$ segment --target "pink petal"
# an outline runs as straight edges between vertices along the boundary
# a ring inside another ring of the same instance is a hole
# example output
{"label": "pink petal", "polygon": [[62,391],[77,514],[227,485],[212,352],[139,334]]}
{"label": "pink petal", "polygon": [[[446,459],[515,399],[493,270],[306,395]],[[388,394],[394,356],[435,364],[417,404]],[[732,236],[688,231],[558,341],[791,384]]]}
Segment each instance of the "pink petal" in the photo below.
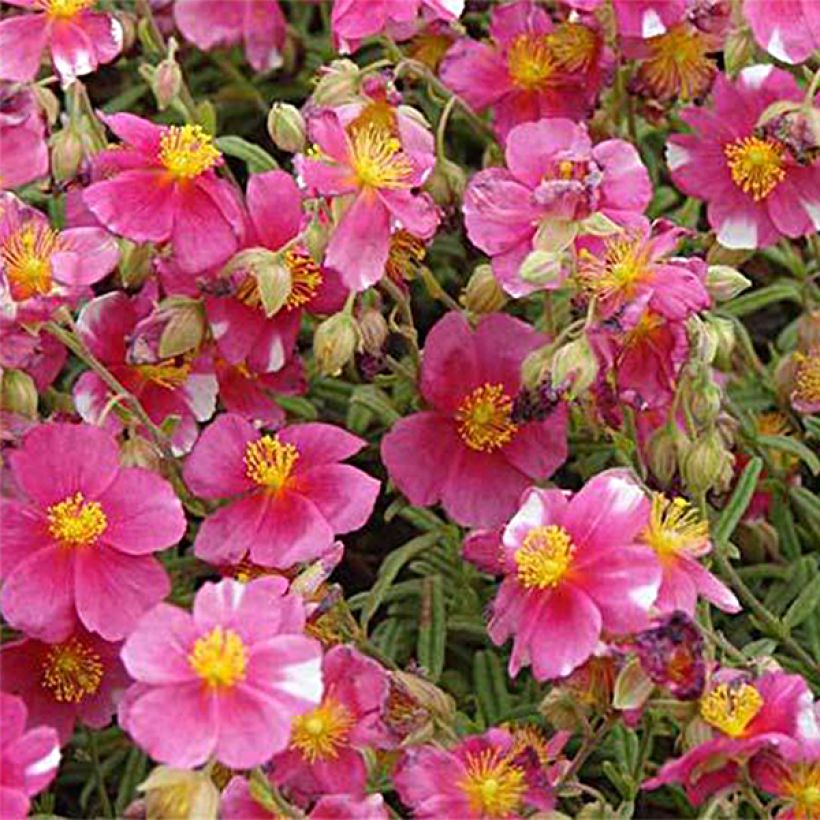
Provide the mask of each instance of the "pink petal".
{"label": "pink petal", "polygon": [[448,51],[440,66],[440,75],[443,83],[462,98],[473,108],[480,111],[496,103],[500,97],[509,90],[510,82],[506,64],[503,58],[489,46],[466,37],[457,41]]}
{"label": "pink petal", "polygon": [[347,459],[360,451],[367,444],[364,440],[335,425],[316,422],[291,425],[281,430],[278,435],[281,441],[295,445],[299,452],[300,456],[296,464],[296,473],[323,464],[329,464]]}
{"label": "pink petal", "polygon": [[700,595],[725,612],[734,613],[741,611],[741,605],[732,591],[720,580],[697,561],[686,556],[682,556],[681,561]]}
{"label": "pink petal", "polygon": [[421,391],[426,401],[442,412],[456,412],[465,395],[480,384],[479,363],[475,350],[474,337],[466,318],[458,312],[450,312],[435,324],[427,335],[421,372]]}
{"label": "pink petal", "polygon": [[[60,238],[65,244],[66,252],[58,252],[51,257],[52,272],[55,279],[65,284],[76,286],[93,284],[108,275],[116,266],[119,259],[119,248],[114,237],[101,229],[84,227],[65,230],[61,233]],[[79,264],[69,264],[65,270],[61,261],[64,256],[80,257]]]}
{"label": "pink petal", "polygon": [[266,496],[256,493],[226,505],[210,515],[203,521],[198,531],[194,545],[194,551],[197,557],[215,565],[238,563],[246,554],[250,546],[264,535],[263,530],[268,505]]}
{"label": "pink petal", "polygon": [[241,5],[229,0],[178,0],[173,7],[174,19],[185,38],[194,43],[202,49],[207,50],[219,45],[228,45],[236,43],[241,39],[243,9]]}
{"label": "pink petal", "polygon": [[697,599],[697,591],[691,576],[682,566],[680,560],[676,559],[666,560],[662,563],[663,577],[654,605],[655,610],[663,614],[670,614],[680,610],[690,616],[694,615]]}
{"label": "pink petal", "polygon": [[78,77],[91,73],[97,68],[97,57],[94,44],[88,35],[81,26],[77,25],[74,19],[59,19],[51,21],[50,38],[51,56],[56,70],[64,86]]}
{"label": "pink petal", "polygon": [[380,482],[360,470],[346,464],[328,464],[310,470],[300,475],[300,490],[319,510],[336,534],[343,534],[360,528],[366,523],[372,513],[380,488]]}
{"label": "pink petal", "polygon": [[102,120],[111,131],[121,140],[147,156],[153,156],[158,152],[161,138],[164,132],[164,126],[159,126],[148,120],[129,113],[119,113],[108,115],[101,115]]}
{"label": "pink petal", "polygon": [[0,521],[2,521],[2,539],[0,543],[0,577],[5,577],[38,546],[43,546],[52,540],[48,532],[47,522],[43,516],[24,503],[7,497],[0,497]]}
{"label": "pink petal", "polygon": [[106,13],[97,13],[86,10],[78,18],[78,24],[83,30],[93,45],[98,63],[108,63],[118,56],[122,49],[124,36],[123,26],[115,15]]}
{"label": "pink petal", "polygon": [[607,140],[595,146],[592,153],[596,161],[602,166],[603,178],[601,186],[602,207],[642,213],[648,205],[652,197],[652,187],[648,172],[643,164],[636,148],[626,141],[620,140]]}
{"label": "pink petal", "polygon": [[107,364],[120,364],[126,359],[126,338],[131,332],[138,319],[135,303],[123,292],[115,291],[96,298],[87,303],[80,312],[77,323],[81,338],[95,356]]}
{"label": "pink petal", "polygon": [[505,458],[515,467],[535,480],[543,480],[549,478],[566,460],[568,451],[567,444],[567,407],[562,403],[543,421],[529,423],[521,426],[512,440],[504,449]]}
{"label": "pink petal", "polygon": [[285,44],[287,28],[287,22],[277,0],[251,0],[245,7],[243,29],[246,57],[255,70],[262,72],[278,67],[282,62],[281,51]]}
{"label": "pink petal", "polygon": [[247,201],[250,214],[258,239],[265,247],[276,250],[295,237],[299,232],[302,216],[302,198],[296,183],[290,175],[282,171],[276,170],[250,176],[247,188]]}
{"label": "pink petal", "polygon": [[533,329],[531,325],[505,314],[489,314],[482,317],[475,332],[475,349],[480,381],[492,384],[501,383],[509,397],[514,397],[521,385],[521,364],[528,353],[547,342],[547,338]]}
{"label": "pink petal", "polygon": [[0,21],[0,78],[20,82],[30,82],[36,77],[40,63],[40,59],[47,42],[47,19],[45,14],[12,16]]}
{"label": "pink petal", "polygon": [[439,211],[433,199],[424,192],[415,194],[408,190],[398,189],[379,190],[379,198],[400,226],[421,239],[428,239],[432,237],[439,223]]}

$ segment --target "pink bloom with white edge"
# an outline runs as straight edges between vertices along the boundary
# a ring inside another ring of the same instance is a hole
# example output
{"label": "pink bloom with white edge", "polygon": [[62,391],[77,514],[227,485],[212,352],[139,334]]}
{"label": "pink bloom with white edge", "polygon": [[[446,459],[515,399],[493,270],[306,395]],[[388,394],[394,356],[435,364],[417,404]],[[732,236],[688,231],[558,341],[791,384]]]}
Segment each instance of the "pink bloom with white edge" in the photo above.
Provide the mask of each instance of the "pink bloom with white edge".
{"label": "pink bloom with white edge", "polygon": [[767,749],[776,749],[803,741],[815,744],[820,738],[811,691],[801,676],[773,671],[751,681],[728,669],[726,674],[716,674],[709,689],[700,699],[700,718],[712,731],[712,738],[699,744],[682,756],[664,764],[657,775],[643,783],[643,789],[656,789],[666,784],[677,783],[683,786],[690,802],[696,806],[718,791],[740,781],[744,764],[757,754]]}
{"label": "pink bloom with white edge", "polygon": [[90,294],[89,286],[105,277],[117,266],[119,250],[115,239],[103,229],[90,227],[71,228],[61,231],[53,229],[45,215],[26,205],[11,192],[0,192],[0,300],[7,314],[19,320],[47,319],[56,308],[64,304],[72,305],[82,296]]}
{"label": "pink bloom with white edge", "polygon": [[19,698],[0,691],[0,724],[3,730],[0,740],[0,815],[6,820],[22,820],[29,815],[30,797],[45,789],[55,776],[60,762],[59,740],[53,727],[39,726],[26,730],[27,712],[24,702]]}
{"label": "pink bloom with white edge", "polygon": [[49,169],[49,158],[45,135],[45,124],[34,93],[28,88],[0,80],[0,143],[3,149],[0,153],[0,190],[19,187],[46,175]]}
{"label": "pink bloom with white edge", "polygon": [[419,239],[430,239],[439,225],[439,212],[428,193],[414,193],[413,189],[423,184],[435,164],[432,137],[427,133],[423,151],[415,140],[411,142],[403,129],[401,120],[392,121],[368,116],[345,125],[336,110],[324,109],[313,115],[308,122],[309,137],[315,145],[315,152],[295,158],[303,184],[320,195],[344,198],[347,207],[333,231],[325,255],[325,265],[338,271],[350,291],[361,291],[376,283],[383,275],[389,252],[391,234],[400,227]]}
{"label": "pink bloom with white edge", "polygon": [[204,50],[243,43],[246,57],[256,71],[263,72],[279,67],[282,63],[282,53],[287,33],[287,23],[278,0],[175,0],[173,10],[174,19],[183,36]]}
{"label": "pink bloom with white edge", "polygon": [[8,623],[30,636],[52,642],[68,639],[79,620],[86,629],[108,640],[119,640],[129,633],[141,615],[169,593],[170,583],[163,567],[151,553],[175,545],[185,532],[185,517],[179,501],[167,480],[142,468],[120,468],[117,441],[103,430],[86,424],[41,424],[26,435],[20,448],[8,457],[12,473],[21,497],[0,499],[2,511],[2,612]]}
{"label": "pink bloom with white edge", "polygon": [[104,122],[125,144],[97,153],[93,159],[94,182],[83,192],[84,203],[101,223],[112,232],[137,242],[171,243],[180,268],[189,272],[198,272],[226,261],[236,250],[244,226],[239,198],[232,185],[217,176],[215,169],[223,163],[222,156],[213,143],[213,138],[196,125],[160,126],[134,115],[123,113],[103,117]]}
{"label": "pink bloom with white edge", "polygon": [[113,14],[92,11],[96,0],[6,0],[9,4],[36,12],[12,17],[0,21],[0,79],[28,82],[34,80],[38,72],[43,52],[48,50],[55,69],[64,87],[80,76],[93,73],[99,65],[113,61],[123,49],[123,27]]}
{"label": "pink bloom with white edge", "polygon": [[529,489],[520,506],[502,535],[505,577],[494,602],[487,632],[497,646],[512,636],[514,641],[508,671],[514,677],[522,667],[531,664],[535,678],[541,680],[567,676],[592,655],[603,631],[622,635],[647,628],[647,615],[661,584],[661,568],[652,550],[638,543],[638,537],[647,520],[649,501],[631,474],[624,470],[609,470],[595,476],[570,499],[560,490]]}
{"label": "pink bloom with white edge", "polygon": [[[505,152],[507,167],[485,169],[474,176],[466,192],[463,204],[466,228],[471,242],[492,257],[493,271],[504,289],[513,296],[524,296],[543,287],[521,279],[521,264],[534,249],[540,226],[547,228],[550,222],[577,222],[598,211],[615,221],[628,221],[628,217],[641,214],[648,205],[652,195],[650,179],[636,149],[624,140],[612,139],[593,146],[586,127],[566,119],[543,119],[513,127],[507,138]],[[557,279],[550,287],[557,287],[561,282]]]}
{"label": "pink bloom with white edge", "polygon": [[814,0],[744,0],[742,11],[751,28],[757,43],[771,55],[782,62],[793,64],[803,62],[820,48],[820,5]]}
{"label": "pink bloom with white edge", "polygon": [[[612,0],[616,18],[619,36],[646,39],[664,34],[671,27],[683,19],[686,11],[687,0]],[[561,0],[574,9],[585,12],[595,11],[605,0]]]}
{"label": "pink bloom with white edge", "polygon": [[512,515],[522,492],[535,481],[546,480],[566,459],[566,407],[561,403],[543,420],[517,422],[513,417],[514,402],[521,388],[521,365],[527,354],[546,343],[546,338],[521,321],[498,313],[483,317],[474,332],[463,315],[453,312],[442,318],[427,335],[421,371],[421,394],[430,409],[399,420],[382,441],[381,454],[391,479],[412,504],[426,506],[441,502],[448,515],[459,524],[484,528],[498,526]]}
{"label": "pink bloom with white edge", "polygon": [[321,648],[316,640],[303,636],[305,617],[301,597],[287,593],[287,581],[280,577],[268,577],[245,584],[229,579],[201,586],[190,612],[162,603],[146,614],[125,642],[121,659],[136,682],[120,703],[119,722],[141,748],[157,761],[188,769],[200,765],[212,756],[229,768],[246,769],[263,764],[288,744],[292,718],[309,711],[322,697]]}
{"label": "pink bloom with white edge", "polygon": [[87,726],[98,729],[108,726],[116,710],[115,702],[130,682],[119,657],[121,644],[109,642],[79,628],[69,637],[57,643],[47,643],[28,638],[4,644],[0,650],[4,690],[22,697],[28,709],[30,722],[50,725],[57,731],[61,745],[68,743],[78,721]]}
{"label": "pink bloom with white edge", "polygon": [[380,483],[357,468],[339,462],[356,454],[366,442],[330,424],[310,423],[287,426],[274,435],[262,434],[237,414],[223,414],[205,429],[184,466],[184,479],[191,491],[208,500],[231,498],[229,503],[207,517],[198,531],[194,551],[199,558],[214,564],[237,563],[248,549],[251,562],[264,566],[285,569],[325,554],[334,542],[334,535],[358,529],[368,520],[379,492]]}
{"label": "pink bloom with white edge", "polygon": [[675,185],[688,195],[705,200],[708,204],[708,220],[722,246],[735,249],[766,247],[785,237],[797,238],[820,229],[820,164],[816,159],[803,164],[796,159],[786,142],[758,128],[758,119],[767,107],[779,100],[802,101],[803,94],[791,74],[762,63],[745,68],[734,82],[719,73],[714,88],[712,110],[700,107],[683,109],[681,116],[694,133],[671,136],[667,144],[667,162]]}

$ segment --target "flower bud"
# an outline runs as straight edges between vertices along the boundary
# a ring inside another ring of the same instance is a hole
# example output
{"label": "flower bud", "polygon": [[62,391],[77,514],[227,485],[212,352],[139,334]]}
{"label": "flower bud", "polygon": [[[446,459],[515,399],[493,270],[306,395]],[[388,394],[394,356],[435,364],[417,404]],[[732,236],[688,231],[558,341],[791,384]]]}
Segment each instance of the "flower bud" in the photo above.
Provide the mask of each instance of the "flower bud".
{"label": "flower bud", "polygon": [[173,768],[161,765],[155,768],[144,782],[138,786],[138,790],[145,793],[146,820],[217,820],[220,797],[219,792],[209,776],[200,771]]}
{"label": "flower bud", "polygon": [[359,336],[356,324],[350,315],[344,312],[339,312],[322,322],[315,331],[313,343],[313,349],[316,362],[321,374],[326,375],[337,375],[353,356],[359,344]]}
{"label": "flower bud", "polygon": [[306,145],[306,128],[304,119],[298,109],[291,104],[280,102],[275,102],[270,109],[267,120],[267,130],[273,142],[279,149],[291,153],[304,152]]}
{"label": "flower bud", "polygon": [[156,99],[159,110],[163,111],[177,98],[182,87],[182,73],[180,67],[173,56],[169,55],[159,63],[153,75],[151,87]]}
{"label": "flower bud", "polygon": [[37,415],[38,394],[36,386],[31,376],[21,370],[5,369],[0,378],[0,409],[32,419],[36,419]]}
{"label": "flower bud", "polygon": [[48,88],[42,85],[36,84],[32,84],[30,87],[36,98],[38,105],[45,115],[48,124],[53,126],[57,122],[60,112],[61,106],[59,101],[55,94]]}
{"label": "flower bud", "polygon": [[550,368],[552,384],[560,391],[565,390],[568,398],[572,400],[580,396],[595,382],[598,372],[598,361],[585,334],[558,349],[553,355]]}
{"label": "flower bud", "polygon": [[708,268],[706,281],[708,292],[715,301],[722,302],[730,300],[751,286],[751,281],[741,273],[733,267],[726,265],[710,265]]}
{"label": "flower bud", "polygon": [[124,467],[137,467],[150,470],[159,473],[162,465],[162,455],[154,444],[141,436],[136,436],[127,440],[120,446],[120,464]]}
{"label": "flower bud", "polygon": [[445,158],[439,158],[425,184],[424,188],[429,192],[436,204],[442,208],[455,207],[461,202],[466,186],[466,174],[459,165]]}
{"label": "flower bud", "polygon": [[731,359],[736,341],[736,335],[735,326],[732,320],[712,314],[707,314],[705,321],[708,328],[716,341],[716,350],[714,358],[715,365],[721,370],[729,370],[731,366]]}
{"label": "flower bud", "polygon": [[728,487],[731,481],[734,462],[734,457],[726,448],[717,430],[713,427],[698,439],[688,448],[681,465],[681,474],[686,488],[695,496],[705,493],[712,489],[720,490]]}
{"label": "flower bud", "polygon": [[525,358],[522,364],[522,384],[524,388],[531,389],[535,389],[546,380],[549,378],[550,366],[552,351],[551,345],[548,344],[529,353]]}
{"label": "flower bud", "polygon": [[315,105],[335,107],[351,101],[358,91],[360,80],[360,69],[354,62],[348,59],[339,59],[331,61],[330,65],[322,68],[320,78],[310,99]]}
{"label": "flower bud", "polygon": [[317,264],[321,264],[329,241],[329,234],[328,225],[322,222],[319,218],[314,216],[308,224],[302,234],[302,241],[313,259]]}
{"label": "flower bud", "polygon": [[816,309],[802,314],[798,320],[797,325],[797,345],[800,350],[809,350],[820,347],[820,309]]}
{"label": "flower bud", "polygon": [[50,140],[51,152],[51,168],[55,179],[62,181],[73,179],[77,174],[84,157],[83,141],[81,136],[75,127],[70,124],[53,135]]}
{"label": "flower bud", "polygon": [[384,721],[390,730],[401,742],[404,746],[416,744],[432,738],[440,726],[452,727],[455,716],[455,704],[451,697],[431,682],[417,675],[402,671],[389,672],[389,692],[385,710]]}
{"label": "flower bud", "polygon": [[704,425],[715,421],[720,412],[722,401],[722,393],[719,387],[710,379],[698,379],[693,383],[688,402],[690,410],[697,424]]}
{"label": "flower bud", "polygon": [[121,282],[124,287],[130,289],[136,289],[153,274],[153,270],[151,261],[153,249],[151,243],[137,244],[125,239],[119,239],[118,243],[120,247],[120,260],[118,268]]}
{"label": "flower bud", "polygon": [[481,264],[474,269],[462,294],[460,300],[467,310],[480,315],[500,311],[507,302],[507,297],[497,280],[489,264]]}
{"label": "flower bud", "polygon": [[522,279],[529,284],[546,289],[555,289],[560,285],[564,277],[564,266],[563,262],[564,254],[560,251],[551,251],[536,249],[529,253],[522,262],[519,274]]}
{"label": "flower bud", "polygon": [[361,343],[363,350],[373,356],[381,355],[389,335],[389,330],[386,320],[380,311],[372,307],[366,309],[358,321]]}
{"label": "flower bud", "polygon": [[222,270],[222,276],[229,276],[240,272],[255,278],[262,307],[266,316],[270,317],[277,313],[285,304],[292,288],[292,277],[283,255],[258,246],[238,252]]}
{"label": "flower bud", "polygon": [[724,46],[724,63],[727,74],[734,77],[746,66],[751,62],[755,51],[755,44],[749,28],[740,27],[731,31],[727,37]]}
{"label": "flower bud", "polygon": [[684,433],[675,424],[669,424],[657,429],[650,437],[646,446],[646,458],[650,469],[661,485],[668,486],[674,477],[678,467],[680,456],[688,442]]}

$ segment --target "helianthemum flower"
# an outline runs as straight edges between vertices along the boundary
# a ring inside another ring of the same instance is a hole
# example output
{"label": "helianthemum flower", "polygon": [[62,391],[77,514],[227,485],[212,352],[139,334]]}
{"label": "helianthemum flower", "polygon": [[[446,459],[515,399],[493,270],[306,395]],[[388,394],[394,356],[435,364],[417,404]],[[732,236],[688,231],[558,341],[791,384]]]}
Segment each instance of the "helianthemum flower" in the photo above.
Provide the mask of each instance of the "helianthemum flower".
{"label": "helianthemum flower", "polygon": [[27,434],[20,449],[12,453],[9,460],[20,497],[2,498],[2,612],[7,621],[30,636],[49,641],[64,641],[74,630],[77,619],[89,630],[108,640],[120,640],[131,630],[141,614],[168,594],[170,584],[165,571],[151,553],[176,544],[185,531],[185,517],[180,503],[169,483],[145,469],[120,467],[118,443],[109,434],[93,426],[53,423],[40,425]]}
{"label": "helianthemum flower", "polygon": [[205,584],[196,595],[192,613],[162,603],[146,614],[126,641],[121,655],[127,669],[136,682],[120,704],[119,723],[153,758],[173,766],[190,768],[204,763],[211,755],[230,768],[244,769],[263,764],[288,744],[292,719],[316,706],[322,697],[321,650],[318,642],[303,635],[305,613],[300,597],[286,593],[287,581],[270,577],[244,584],[231,579]]}
{"label": "helianthemum flower", "polygon": [[34,93],[30,89],[11,82],[0,81],[0,143],[3,147],[0,157],[0,190],[19,187],[45,175],[49,168],[49,158],[45,135],[45,124]]}
{"label": "helianthemum flower", "polygon": [[820,815],[820,742],[803,741],[779,744],[778,750],[767,750],[754,757],[749,766],[750,776],[755,784],[764,791],[776,796],[782,801],[782,807],[775,816],[781,820],[813,820]]}
{"label": "helianthemum flower", "polygon": [[750,25],[755,38],[759,45],[777,59],[787,63],[800,63],[808,58],[820,48],[820,6],[813,0],[743,0],[743,15]]}

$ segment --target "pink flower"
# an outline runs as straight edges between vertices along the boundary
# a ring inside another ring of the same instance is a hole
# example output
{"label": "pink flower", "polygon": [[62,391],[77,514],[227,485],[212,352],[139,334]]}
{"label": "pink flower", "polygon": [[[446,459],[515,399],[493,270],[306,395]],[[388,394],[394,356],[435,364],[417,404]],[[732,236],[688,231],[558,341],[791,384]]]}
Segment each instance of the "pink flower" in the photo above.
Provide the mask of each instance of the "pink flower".
{"label": "pink flower", "polygon": [[77,618],[89,631],[98,633],[107,640],[119,640],[129,632],[142,613],[163,598],[171,587],[162,565],[150,554],[178,543],[185,530],[185,518],[179,501],[167,481],[144,469],[119,467],[119,449],[114,437],[91,425],[41,424],[26,435],[21,448],[10,455],[10,468],[21,494],[20,498],[2,498],[2,612],[8,622],[29,636],[48,641],[65,641],[75,628]]}
{"label": "pink flower", "polygon": [[333,231],[325,255],[325,264],[339,272],[345,285],[352,291],[361,291],[377,282],[383,275],[389,252],[391,234],[401,227],[419,239],[430,239],[439,224],[438,211],[430,195],[412,191],[423,183],[435,164],[432,137],[424,128],[407,129],[404,118],[397,118],[389,108],[387,116],[367,115],[345,124],[337,111],[323,109],[309,119],[309,134],[319,153],[297,157],[297,167],[305,184],[320,195],[344,198],[347,208]]}
{"label": "pink flower", "polygon": [[[687,0],[612,0],[620,37],[634,37],[649,38],[664,34],[669,28],[683,19],[686,10]],[[568,5],[580,11],[593,11],[605,0],[564,0]]]}
{"label": "pink flower", "polygon": [[262,435],[245,420],[232,413],[219,416],[202,434],[184,467],[184,478],[191,491],[205,499],[234,499],[204,520],[196,537],[195,555],[215,564],[239,562],[248,548],[251,561],[260,565],[285,569],[320,556],[332,546],[335,534],[350,532],[362,526],[370,516],[379,490],[379,482],[352,466],[338,463],[359,451],[366,442],[330,424],[312,423],[287,426],[274,435]]}
{"label": "pink flower", "polygon": [[515,126],[508,134],[505,151],[507,168],[492,168],[481,171],[471,180],[464,199],[465,222],[470,241],[492,257],[493,270],[506,291],[514,296],[522,296],[537,290],[539,286],[523,280],[520,275],[521,264],[536,247],[536,235],[552,223],[580,221],[598,211],[617,221],[623,212],[641,214],[652,197],[651,183],[636,148],[622,140],[607,140],[593,147],[585,125],[577,125],[567,119],[543,119],[537,122]]}
{"label": "pink flower", "polygon": [[45,330],[33,335],[32,329],[0,315],[0,367],[22,370],[32,377],[39,393],[45,391],[58,376],[67,358],[67,352],[64,346]]}
{"label": "pink flower", "polygon": [[136,681],[120,705],[119,723],[152,758],[175,767],[191,768],[203,763],[212,755],[227,767],[245,769],[260,765],[287,746],[292,719],[316,705],[322,697],[321,650],[317,641],[304,636],[304,610],[300,597],[286,593],[288,583],[282,578],[267,577],[245,584],[230,579],[203,585],[196,595],[192,613],[162,603],[146,614],[125,642],[121,656],[128,671]]}
{"label": "pink flower", "polygon": [[464,526],[491,527],[500,525],[513,513],[522,491],[533,482],[547,479],[566,458],[566,406],[560,405],[541,420],[516,422],[513,405],[521,387],[521,365],[526,355],[547,341],[524,322],[497,313],[482,318],[474,332],[461,314],[449,313],[436,324],[427,336],[421,372],[421,394],[431,409],[399,420],[382,441],[382,457],[392,480],[414,505],[431,505],[440,501],[451,518]]}
{"label": "pink flower", "polygon": [[69,638],[57,643],[46,643],[30,638],[4,644],[0,650],[4,690],[20,696],[25,701],[31,722],[47,724],[57,731],[62,746],[69,741],[77,721],[96,729],[107,727],[116,710],[115,700],[130,681],[119,659],[120,644],[108,642],[79,628]]}
{"label": "pink flower", "polygon": [[712,687],[700,700],[700,717],[712,730],[712,738],[696,746],[681,757],[665,763],[657,775],[644,783],[642,788],[655,789],[669,783],[682,783],[691,803],[697,806],[717,791],[737,782],[742,764],[764,749],[776,748],[799,739],[817,743],[819,736],[811,693],[805,681],[799,676],[776,671],[748,681],[735,673],[715,676]]}
{"label": "pink flower", "polygon": [[27,714],[24,702],[18,698],[0,691],[0,724],[3,730],[0,740],[0,815],[6,820],[22,820],[28,816],[30,797],[45,789],[55,776],[60,760],[59,742],[55,731],[51,727],[41,726],[26,730]]}
{"label": "pink flower", "polygon": [[0,154],[0,190],[19,187],[46,175],[49,169],[49,158],[45,135],[45,124],[34,94],[30,89],[0,80],[0,144],[4,148]]}
{"label": "pink flower", "polygon": [[661,569],[653,552],[637,541],[646,520],[649,504],[641,488],[627,470],[608,470],[593,477],[570,501],[562,491],[532,488],[524,496],[520,507],[503,532],[505,578],[494,601],[488,631],[495,645],[501,645],[512,635],[514,642],[508,670],[515,677],[522,666],[531,664],[537,680],[567,676],[591,656],[604,630],[622,635],[648,627],[647,613],[656,597],[661,580]]}
{"label": "pink flower", "polygon": [[693,130],[692,134],[670,136],[667,146],[667,161],[675,184],[687,195],[703,199],[708,203],[708,219],[721,244],[729,248],[757,248],[771,245],[782,236],[795,238],[820,230],[820,166],[817,161],[799,162],[786,142],[758,127],[758,119],[767,107],[778,100],[801,101],[803,94],[791,75],[770,65],[754,65],[744,69],[733,83],[722,74],[718,75],[713,92],[714,104],[711,110],[699,107],[683,109],[680,116]]}
{"label": "pink flower", "polygon": [[53,230],[44,214],[29,207],[10,192],[0,192],[0,300],[8,306],[8,313],[20,320],[47,319],[52,311],[63,304],[73,305],[81,296],[90,294],[89,286],[107,276],[117,266],[119,251],[115,239],[103,229],[89,227],[71,228],[61,231]]}
{"label": "pink flower", "polygon": [[744,0],[743,14],[750,25],[757,43],[770,54],[780,61],[791,64],[803,62],[820,48],[820,8],[814,0]]}
{"label": "pink flower", "polygon": [[28,82],[36,78],[43,52],[48,48],[55,69],[64,87],[78,77],[94,72],[100,64],[112,62],[122,50],[124,28],[113,14],[91,11],[95,0],[7,0],[10,4],[37,12],[13,17],[0,21],[0,79]]}
{"label": "pink flower", "polygon": [[104,116],[105,123],[125,144],[94,155],[93,167],[97,179],[83,193],[84,202],[102,224],[113,232],[137,242],[171,242],[180,266],[188,272],[201,271],[226,261],[236,250],[243,226],[241,207],[232,185],[217,176],[214,169],[223,163],[222,156],[213,143],[213,138],[196,125],[160,126],[130,114]]}
{"label": "pink flower", "polygon": [[218,46],[227,46],[243,42],[246,57],[256,71],[263,72],[279,67],[283,61],[281,52],[286,40],[287,22],[277,0],[176,0],[173,9],[174,19],[182,35],[202,49],[209,50]]}
{"label": "pink flower", "polygon": [[750,777],[759,788],[781,799],[783,803],[775,816],[781,820],[814,820],[820,810],[820,743],[815,741],[781,743],[777,750],[765,750],[753,758],[749,765]]}

